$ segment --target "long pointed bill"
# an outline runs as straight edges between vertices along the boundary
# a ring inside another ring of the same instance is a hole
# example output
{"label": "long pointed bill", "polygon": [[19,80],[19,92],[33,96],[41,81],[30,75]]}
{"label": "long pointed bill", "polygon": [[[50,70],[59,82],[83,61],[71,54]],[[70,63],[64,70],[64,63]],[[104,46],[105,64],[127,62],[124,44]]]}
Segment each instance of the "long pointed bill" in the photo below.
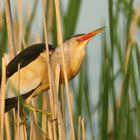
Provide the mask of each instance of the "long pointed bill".
{"label": "long pointed bill", "polygon": [[82,42],[90,39],[96,35],[104,31],[105,27],[101,27],[103,28],[100,28],[96,30],[83,35],[77,39],[77,40]]}

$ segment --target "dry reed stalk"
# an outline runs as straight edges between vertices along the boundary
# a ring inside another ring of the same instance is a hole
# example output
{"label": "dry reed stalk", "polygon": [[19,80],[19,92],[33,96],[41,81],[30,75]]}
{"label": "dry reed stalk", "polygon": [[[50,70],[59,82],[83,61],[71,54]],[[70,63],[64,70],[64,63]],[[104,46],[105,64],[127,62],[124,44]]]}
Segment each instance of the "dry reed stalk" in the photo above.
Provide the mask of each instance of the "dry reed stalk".
{"label": "dry reed stalk", "polygon": [[47,32],[46,25],[45,16],[45,12],[44,8],[45,4],[44,0],[42,0],[42,12],[43,22],[44,32],[45,40],[46,50],[47,58],[45,59],[47,59],[48,73],[50,88],[50,92],[51,100],[49,101],[52,101],[51,106],[51,110],[54,110],[54,106],[53,105],[54,101],[52,96],[53,94],[52,84],[51,79],[51,74],[50,63],[49,52],[48,45]]}
{"label": "dry reed stalk", "polygon": [[[60,71],[60,67],[61,66],[57,65],[55,71],[55,83],[56,91],[57,95],[56,96],[58,96],[59,85]],[[60,120],[58,114],[56,117],[58,122],[57,126],[59,134],[59,139],[63,139],[62,138],[61,128],[59,124]],[[56,97],[56,98],[57,98],[58,97]],[[55,103],[55,105],[56,105],[56,104]],[[57,109],[57,106],[56,107]],[[56,131],[56,130],[55,129],[55,131]]]}
{"label": "dry reed stalk", "polygon": [[86,140],[85,129],[84,122],[84,118],[82,118],[81,121],[82,134],[82,140]]}
{"label": "dry reed stalk", "polygon": [[[56,111],[55,106],[54,103],[55,105],[54,100],[54,93],[52,87],[53,89],[52,85],[52,81],[50,80],[52,80],[51,75],[52,75],[50,63],[49,53],[48,44],[47,33],[47,29],[45,15],[45,9],[44,8],[45,4],[44,0],[42,0],[42,14],[43,20],[44,34],[45,37],[46,51],[47,56],[46,60],[47,58],[48,73],[49,82],[50,88],[50,96],[49,94],[50,100],[50,105],[51,109],[52,117],[55,118],[55,111]],[[55,135],[56,136],[55,128],[56,126],[54,122],[53,123],[52,129],[54,129],[53,132],[53,139],[55,140],[56,139]]]}
{"label": "dry reed stalk", "polygon": [[[7,137],[7,140],[11,140],[11,132],[12,134],[10,126],[9,113],[7,113],[9,112],[5,113],[5,133]],[[5,59],[6,57],[5,61],[6,59],[6,64],[7,64],[9,60],[7,59],[9,59],[8,54],[5,54]]]}
{"label": "dry reed stalk", "polygon": [[[54,73],[53,69],[51,70],[53,71],[51,76],[52,80],[51,78],[53,84],[52,84],[54,92],[53,91],[54,95],[54,101],[55,105],[54,103],[55,107],[55,110],[56,108],[55,113],[55,118],[53,119],[57,120],[60,127],[59,127],[61,130],[61,132],[62,136],[61,134],[62,138],[60,139],[64,140],[62,139],[66,139],[65,133],[64,124],[62,116],[62,114],[60,106],[60,102],[58,98],[58,95],[56,91],[56,84],[55,86],[56,81],[55,76],[54,78]],[[55,81],[53,80],[55,79]]]}
{"label": "dry reed stalk", "polygon": [[[42,131],[47,132],[47,119],[45,114],[42,114]],[[48,101],[47,103],[47,96],[43,96],[42,103],[43,101],[42,106],[42,110],[47,110],[48,112],[48,110],[47,107],[48,109],[47,105]],[[36,36],[36,43],[37,43],[41,42],[41,38],[39,33],[37,33]],[[45,139],[44,138],[44,140],[45,140]]]}
{"label": "dry reed stalk", "polygon": [[80,140],[81,138],[81,116],[79,116],[78,119],[78,136],[77,140]]}
{"label": "dry reed stalk", "polygon": [[[16,115],[15,111],[16,113],[15,108],[12,109],[13,116],[13,120],[14,126],[13,125],[14,129],[13,127],[15,134],[16,132],[16,128],[17,130],[16,125]],[[9,115],[10,115],[10,114],[9,113]],[[11,119],[11,118],[10,117],[10,119]]]}
{"label": "dry reed stalk", "polygon": [[5,113],[5,133],[7,137],[7,140],[11,140],[11,132],[9,118],[9,114],[7,113]]}
{"label": "dry reed stalk", "polygon": [[18,66],[18,102],[16,114],[16,128],[17,126],[16,133],[16,139],[19,140],[19,139],[22,140],[27,140],[26,126],[25,123],[22,125],[20,125],[20,120],[21,122],[20,115],[20,96],[19,98],[20,92],[20,63]]}
{"label": "dry reed stalk", "polygon": [[30,137],[29,135],[30,138],[28,139],[32,140],[33,138],[32,139],[33,135],[33,121],[31,119],[31,123],[30,132]]}
{"label": "dry reed stalk", "polygon": [[66,123],[65,118],[65,104],[64,99],[65,101],[64,92],[64,86],[62,85],[60,86],[61,92],[60,91],[61,96],[60,94],[61,98],[60,96],[61,108],[62,116],[65,130],[66,130],[65,126],[66,127],[65,121]]}
{"label": "dry reed stalk", "polygon": [[[30,116],[31,120],[33,120],[36,124],[37,122],[37,116],[35,111],[30,110]],[[35,100],[33,98],[31,101],[31,106],[34,106],[32,107],[37,106],[35,104]],[[36,97],[35,98],[36,100]]]}
{"label": "dry reed stalk", "polygon": [[48,130],[48,137],[52,140],[53,138],[52,126],[51,122],[52,123],[48,118],[47,124]]}
{"label": "dry reed stalk", "polygon": [[33,138],[33,121],[31,119],[30,128],[29,140],[32,140]]}
{"label": "dry reed stalk", "polygon": [[47,26],[47,31],[48,35],[47,33],[48,37],[48,41],[51,41],[52,43],[52,35],[50,34],[52,34],[53,20],[53,0],[47,0],[47,5],[46,12]]}
{"label": "dry reed stalk", "polygon": [[[45,114],[42,114],[42,131],[47,132],[47,119]],[[48,102],[47,104],[47,97],[45,95],[43,98],[42,110],[45,110],[45,108],[48,112],[47,106]]]}
{"label": "dry reed stalk", "polygon": [[[62,140],[64,139],[65,140],[66,138],[64,126],[63,118],[62,117],[62,113],[60,107],[60,102],[58,98],[58,94],[56,90],[56,84],[53,83],[57,83],[58,77],[60,77],[60,72],[57,73],[59,74],[55,76],[57,77],[54,77],[54,72],[52,68],[51,70],[53,71],[51,76],[52,80],[51,78],[53,84],[52,84],[54,92],[53,91],[54,95],[54,101],[55,105],[54,103],[55,107],[55,110],[56,108],[55,113],[56,113],[55,116],[55,121],[56,119],[58,122],[57,126],[58,124],[59,126],[60,131],[58,132],[62,132],[58,134],[61,139]],[[58,69],[58,72],[59,70],[59,68],[56,67],[56,71]],[[56,123],[54,120],[55,125]],[[55,82],[54,80],[55,79]]]}
{"label": "dry reed stalk", "polygon": [[[37,136],[42,136],[37,138],[40,139],[42,139],[40,140],[45,139],[51,140],[50,139],[48,136],[48,134],[47,136],[43,130],[42,132],[42,129],[38,126],[40,125],[37,125],[33,120],[33,123],[35,127],[33,127],[37,129],[35,130],[39,129],[38,130],[37,132],[41,132],[37,134],[39,135]],[[39,134],[41,133],[41,135]]]}
{"label": "dry reed stalk", "polygon": [[[39,130],[36,129],[40,129],[37,124],[33,121],[31,121],[30,135],[30,140],[37,140],[41,139],[42,140],[42,138],[39,133]],[[43,135],[44,135],[46,139],[46,133],[45,135],[43,131],[42,134]]]}
{"label": "dry reed stalk", "polygon": [[[60,130],[58,131],[62,133],[57,134],[59,135],[60,138],[61,136],[61,140],[66,139],[65,133],[64,124],[62,116],[62,113],[60,107],[60,103],[58,97],[58,93],[56,91],[56,84],[51,85],[53,86],[54,92],[52,93],[56,94],[54,96],[55,109],[57,109],[55,111],[56,115],[55,113],[55,118],[54,119],[59,122],[57,122],[57,128],[58,126]],[[51,79],[53,83],[57,83],[59,81],[56,81],[57,80],[59,79],[55,77],[54,77],[54,73],[52,73],[52,77],[51,78],[53,79]],[[54,121],[52,122],[56,124],[56,122]],[[57,75],[57,77],[61,76],[59,75]],[[56,80],[54,82],[54,78]],[[58,70],[59,71],[59,67]],[[61,73],[57,73],[59,74]]]}
{"label": "dry reed stalk", "polygon": [[[44,7],[45,3],[44,5],[44,0],[42,0],[42,9],[43,21],[44,31],[45,39],[46,49],[47,57],[48,69],[48,73],[50,88],[50,93],[51,91],[49,98],[50,96],[50,105],[53,118],[55,119],[57,115],[55,114],[58,113],[59,118],[61,126],[61,131],[64,132],[64,128],[62,119],[62,115],[60,109],[60,104],[57,96],[55,84],[54,79],[54,71],[50,71],[52,70],[51,67],[49,57],[49,51],[47,45],[48,45],[47,36],[47,31],[46,26],[47,28],[46,24],[45,13]],[[54,120],[52,123],[53,135],[53,139],[56,139],[57,135],[56,134],[56,123]],[[63,139],[65,139],[65,134],[62,135]]]}
{"label": "dry reed stalk", "polygon": [[[48,96],[43,96],[42,103],[43,101],[42,106],[42,110],[47,110],[48,112],[48,105],[49,107],[48,101],[49,103]],[[42,127],[42,131],[47,132],[47,119],[45,114],[42,114],[42,123],[41,121],[42,125],[41,124]],[[37,33],[36,36],[36,43],[37,43],[41,42],[41,38],[39,33]],[[44,140],[45,140],[45,139],[44,138]]]}
{"label": "dry reed stalk", "polygon": [[23,124],[24,125],[20,125],[19,131],[20,131],[19,139],[17,140],[27,140],[27,135],[25,125]]}
{"label": "dry reed stalk", "polygon": [[55,70],[55,78],[56,92],[58,96],[59,87],[59,83],[60,79],[59,81],[60,77],[60,67],[58,63]]}
{"label": "dry reed stalk", "polygon": [[[47,108],[49,108],[49,100],[48,96],[43,96],[42,102],[43,102],[42,106],[42,110],[48,110],[46,111],[50,110],[49,111],[51,110]],[[42,114],[42,130],[43,132],[47,132],[47,120],[49,119],[47,119],[45,114]],[[39,33],[37,33],[36,36],[36,41],[37,43],[41,42],[41,38]],[[46,139],[45,137],[44,140]]]}
{"label": "dry reed stalk", "polygon": [[[42,131],[47,132],[47,119],[45,114],[42,114],[42,123],[41,121],[42,125],[41,124],[42,127]],[[49,105],[48,103],[48,99],[47,101],[48,97],[47,96],[43,96],[42,103],[42,110],[47,110],[48,112],[48,109],[47,109]],[[36,36],[36,43],[37,43],[41,42],[41,38],[39,33],[37,33]],[[45,139],[44,138],[44,140],[45,140]]]}
{"label": "dry reed stalk", "polygon": [[[45,15],[44,4],[44,0],[42,0],[42,10],[44,30],[45,39],[46,49],[47,56],[48,70],[49,79],[50,89],[51,92],[49,98],[50,96],[50,103],[52,115],[55,120],[58,113],[59,121],[60,119],[60,124],[62,135],[62,139],[65,139],[64,126],[62,119],[62,116],[60,108],[60,103],[58,99],[58,97],[56,91],[55,83],[54,78],[55,80],[54,75],[54,71],[51,71],[54,69],[51,69],[51,67],[49,59],[49,51],[47,46],[48,44],[47,37],[47,33]],[[53,136],[53,140],[55,138],[56,140],[56,123],[55,121],[51,122],[53,123],[53,127],[52,128],[54,129],[53,134],[54,138]]]}
{"label": "dry reed stalk", "polygon": [[65,62],[64,53],[63,42],[62,35],[61,30],[62,32],[61,28],[60,13],[60,2],[59,0],[55,0],[55,6],[56,16],[56,20],[57,32],[58,44],[61,48],[61,53],[63,66],[64,76],[66,89],[66,93],[68,105],[68,109],[70,116],[70,126],[72,135],[72,139],[75,140],[74,126],[73,123],[72,107],[70,100],[70,96],[69,87],[67,74]]}
{"label": "dry reed stalk", "polygon": [[17,108],[16,117],[17,123],[16,121],[17,128],[17,130],[16,133],[17,131],[16,138],[18,140],[20,139],[20,117],[19,113],[20,107],[20,103],[19,102],[21,101],[19,101],[20,87],[20,64],[18,64],[18,103]]}
{"label": "dry reed stalk", "polygon": [[1,104],[1,107],[0,114],[1,112],[0,117],[0,136],[1,140],[4,140],[4,120],[5,106],[5,90],[6,76],[6,64],[5,55],[2,59],[2,76],[1,91],[1,96],[0,100]]}
{"label": "dry reed stalk", "polygon": [[63,133],[65,133],[61,131],[61,127],[59,123],[60,121],[59,116],[57,117],[58,119],[58,125],[57,123],[58,131],[58,140],[63,140]]}
{"label": "dry reed stalk", "polygon": [[31,122],[33,122],[32,127],[32,133],[31,140],[36,140],[41,139],[41,137],[37,135],[39,134],[37,133],[39,133],[34,124],[34,121]]}
{"label": "dry reed stalk", "polygon": [[18,34],[17,39],[18,37],[17,41],[18,51],[21,51],[21,47],[24,34],[24,31],[23,26],[24,28],[23,23],[23,13],[22,15],[23,11],[22,6],[22,1],[20,0],[16,0],[16,5],[18,16],[18,26],[19,30],[18,28]]}
{"label": "dry reed stalk", "polygon": [[[57,131],[56,125],[56,121],[54,121],[52,122],[53,132],[53,140],[56,140],[57,139],[57,135],[56,132],[57,132],[56,129]],[[56,118],[56,115],[55,116]],[[57,120],[58,120],[58,119],[57,118]]]}
{"label": "dry reed stalk", "polygon": [[[35,111],[30,111],[31,117],[36,124],[37,122],[37,116]],[[37,107],[35,102],[37,98],[37,97],[33,99],[32,99],[31,103],[31,107],[32,105],[38,108],[38,105]]]}
{"label": "dry reed stalk", "polygon": [[26,125],[24,124],[23,123],[22,128],[23,136],[24,140],[27,140],[27,136]]}
{"label": "dry reed stalk", "polygon": [[9,45],[8,45],[10,53],[10,58],[12,59],[15,55],[16,54],[15,49],[14,34],[13,25],[12,21],[12,17],[10,5],[10,1],[8,0],[4,0],[6,15],[7,28],[8,34],[8,41]]}

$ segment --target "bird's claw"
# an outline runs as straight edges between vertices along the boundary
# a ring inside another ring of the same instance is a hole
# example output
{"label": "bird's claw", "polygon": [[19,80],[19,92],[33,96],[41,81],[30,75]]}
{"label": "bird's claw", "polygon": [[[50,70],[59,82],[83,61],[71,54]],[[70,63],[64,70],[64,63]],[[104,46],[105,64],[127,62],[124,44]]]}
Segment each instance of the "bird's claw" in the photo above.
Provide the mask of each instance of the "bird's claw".
{"label": "bird's claw", "polygon": [[24,106],[28,109],[32,111],[39,112],[46,115],[49,119],[50,118],[52,117],[52,114],[44,110],[36,108],[33,106],[27,103],[25,103]]}
{"label": "bird's claw", "polygon": [[24,124],[26,124],[26,120],[27,120],[26,116],[24,116],[19,124],[20,126]]}

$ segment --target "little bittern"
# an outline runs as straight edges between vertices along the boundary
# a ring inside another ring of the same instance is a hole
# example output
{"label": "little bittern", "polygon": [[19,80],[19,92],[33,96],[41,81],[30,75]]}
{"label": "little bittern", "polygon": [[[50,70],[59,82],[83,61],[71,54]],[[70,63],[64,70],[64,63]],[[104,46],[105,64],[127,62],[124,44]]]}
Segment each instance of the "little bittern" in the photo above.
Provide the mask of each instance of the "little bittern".
{"label": "little bittern", "polygon": [[[7,65],[6,70],[6,76],[7,80],[6,84],[9,90],[9,91],[6,92],[5,112],[17,106],[17,96],[16,91],[19,91],[19,96],[23,97],[23,99],[29,103],[31,99],[30,97],[34,97],[39,94],[49,89],[48,71],[47,64],[46,55],[45,44],[39,43],[41,44],[36,44],[29,47],[28,47],[22,51]],[[68,79],[69,80],[70,80],[76,76],[79,71],[85,55],[85,48],[90,39],[97,34],[103,31],[104,29],[105,28],[100,28],[96,30],[86,34],[75,35],[69,39],[65,40],[63,44],[64,48],[64,54],[65,60]],[[64,79],[63,72],[62,64],[61,51],[60,47],[57,47],[55,50],[51,45],[47,45],[49,46],[49,53],[51,69],[52,67],[54,70],[59,63],[60,69],[60,84],[64,83]],[[18,67],[20,64],[20,82],[18,82],[19,76]],[[19,89],[17,88],[20,87]]]}

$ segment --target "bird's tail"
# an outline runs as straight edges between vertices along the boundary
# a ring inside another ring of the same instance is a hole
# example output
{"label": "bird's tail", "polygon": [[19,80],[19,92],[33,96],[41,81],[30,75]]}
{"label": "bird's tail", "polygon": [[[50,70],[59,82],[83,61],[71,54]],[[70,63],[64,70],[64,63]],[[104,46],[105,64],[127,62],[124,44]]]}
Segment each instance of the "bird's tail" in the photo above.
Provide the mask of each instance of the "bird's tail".
{"label": "bird's tail", "polygon": [[[9,98],[5,100],[5,112],[7,112],[14,108],[16,108],[18,103],[18,97],[12,97],[14,98]],[[20,99],[21,103],[20,101],[21,105],[27,97],[28,98],[31,94],[32,92],[33,91],[29,92],[24,95],[20,96]]]}
{"label": "bird's tail", "polygon": [[15,96],[14,98],[10,98],[5,100],[5,112],[7,112],[13,108],[15,108],[17,105],[17,98]]}

